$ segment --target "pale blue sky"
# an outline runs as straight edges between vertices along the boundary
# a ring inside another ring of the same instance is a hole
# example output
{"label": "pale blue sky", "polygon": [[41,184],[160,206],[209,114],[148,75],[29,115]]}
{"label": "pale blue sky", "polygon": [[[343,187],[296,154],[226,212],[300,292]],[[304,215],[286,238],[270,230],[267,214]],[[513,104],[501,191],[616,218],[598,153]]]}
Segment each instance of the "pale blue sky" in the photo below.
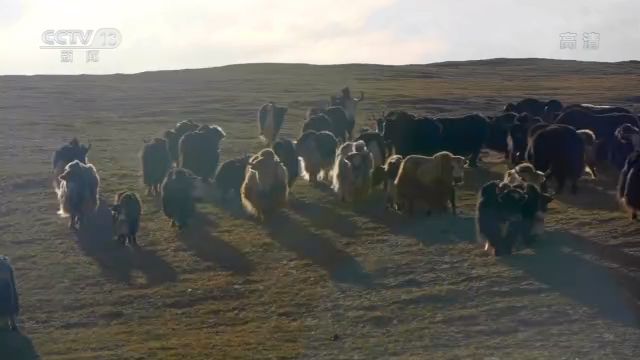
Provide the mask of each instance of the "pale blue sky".
{"label": "pale blue sky", "polygon": [[[75,0],[0,0],[0,74],[55,73],[59,74],[133,72],[151,70],[205,67],[248,62],[299,62],[325,64],[360,62],[365,63],[400,64],[506,57],[537,57],[605,61],[640,60],[640,1],[636,0],[422,0],[304,0],[245,0],[223,1],[199,0],[121,0],[99,1]],[[119,29],[123,37],[121,45],[113,50],[100,50],[98,63],[86,63],[86,50],[74,50],[74,63],[61,63],[59,50],[40,49],[42,31],[49,29],[97,29],[111,27]],[[599,50],[584,50],[581,37],[583,32],[600,32]],[[559,33],[577,32],[577,50],[561,50]]]}

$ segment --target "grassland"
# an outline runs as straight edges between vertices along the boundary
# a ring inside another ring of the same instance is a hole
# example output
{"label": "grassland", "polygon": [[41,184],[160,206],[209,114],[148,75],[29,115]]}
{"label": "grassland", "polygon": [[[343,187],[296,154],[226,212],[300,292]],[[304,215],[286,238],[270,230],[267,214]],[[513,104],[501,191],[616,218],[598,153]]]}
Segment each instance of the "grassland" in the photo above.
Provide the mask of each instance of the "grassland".
{"label": "grassland", "polygon": [[400,66],[356,65],[324,66],[272,64],[240,65],[209,69],[101,76],[0,76],[0,252],[11,257],[17,273],[22,304],[22,335],[0,331],[0,359],[113,359],[338,359],[342,358],[473,359],[636,359],[640,353],[640,334],[637,312],[640,295],[640,224],[631,222],[619,209],[613,194],[615,174],[609,171],[600,181],[585,183],[579,197],[561,196],[551,207],[547,235],[538,246],[507,259],[489,258],[474,241],[472,217],[476,191],[486,180],[499,177],[505,166],[498,157],[487,153],[481,168],[467,171],[460,197],[461,215],[408,219],[384,211],[379,193],[360,206],[340,205],[329,192],[311,187],[300,180],[294,187],[289,210],[263,226],[244,216],[236,204],[199,203],[199,215],[192,227],[180,235],[170,228],[155,200],[146,197],[139,251],[118,247],[110,238],[103,206],[87,230],[74,235],[56,214],[56,203],[49,179],[51,153],[73,135],[94,144],[89,157],[102,177],[102,195],[109,202],[117,190],[130,189],[141,191],[138,153],[143,142],[184,119],[218,124],[228,132],[221,149],[225,159],[260,149],[254,115],[259,105],[270,100],[290,106],[282,136],[297,137],[305,109],[322,101],[345,84],[367,96],[359,112],[359,125],[366,126],[368,114],[401,108],[430,114],[497,113],[506,102],[529,96],[573,102],[624,105],[640,111],[640,62],[614,64],[524,59]]}

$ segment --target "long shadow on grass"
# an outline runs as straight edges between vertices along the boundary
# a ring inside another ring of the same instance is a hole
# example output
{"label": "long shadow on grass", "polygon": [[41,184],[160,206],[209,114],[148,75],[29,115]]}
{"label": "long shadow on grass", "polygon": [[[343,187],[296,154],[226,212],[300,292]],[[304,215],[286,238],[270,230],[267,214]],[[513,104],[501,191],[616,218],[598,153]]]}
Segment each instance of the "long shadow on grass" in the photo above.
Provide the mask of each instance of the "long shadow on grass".
{"label": "long shadow on grass", "polygon": [[6,330],[0,330],[0,359],[15,360],[33,360],[40,359],[40,357],[29,337],[19,332],[15,332]]}
{"label": "long shadow on grass", "polygon": [[638,314],[637,302],[640,297],[640,282],[623,272],[611,269],[597,263],[586,257],[590,251],[584,244],[586,240],[575,234],[562,232],[548,232],[537,247],[534,255],[517,254],[503,260],[510,265],[525,272],[540,282],[549,286],[553,289],[577,302],[597,311],[601,316],[624,325],[637,327],[640,323],[640,318]]}
{"label": "long shadow on grass", "polygon": [[353,221],[349,219],[347,214],[340,213],[333,207],[320,204],[314,202],[310,202],[300,198],[293,198],[289,200],[289,208],[299,215],[305,218],[315,227],[323,229],[328,229],[343,236],[350,237],[354,237],[358,231],[358,227]]}
{"label": "long shadow on grass", "polygon": [[464,182],[461,187],[462,190],[477,192],[485,184],[490,181],[495,180],[502,180],[504,175],[503,173],[498,172],[486,167],[481,164],[478,167],[474,168],[465,169],[464,176]]}
{"label": "long shadow on grass", "polygon": [[[561,195],[555,195],[558,201],[574,207],[586,210],[614,211],[621,211],[621,207],[616,199],[615,191],[616,187],[616,183],[610,180],[583,181],[579,183],[578,193],[574,195],[570,193],[567,187]],[[555,184],[552,180],[550,189],[555,190]]]}
{"label": "long shadow on grass", "polygon": [[227,271],[244,275],[251,273],[253,270],[253,266],[250,260],[238,249],[214,235],[215,229],[215,224],[203,214],[197,213],[189,226],[182,232],[178,233],[178,239],[191,251],[199,258],[204,261],[218,266]]}
{"label": "long shadow on grass", "polygon": [[[102,271],[109,277],[127,284],[131,283],[131,275],[134,270],[138,270],[143,273],[149,286],[156,286],[164,283],[177,281],[178,277],[176,270],[167,262],[160,257],[153,251],[144,248],[144,244],[140,247],[121,246],[115,239],[113,234],[111,213],[105,202],[101,201],[96,213],[88,218],[76,234],[80,249],[86,255],[94,259]],[[139,239],[142,243],[145,239]]]}
{"label": "long shadow on grass", "polygon": [[347,252],[335,246],[329,238],[311,231],[297,220],[290,213],[280,212],[269,219],[265,225],[269,232],[270,237],[285,248],[296,253],[299,257],[309,260],[327,271],[331,279],[336,282],[368,287],[372,286],[371,276],[354,257]]}
{"label": "long shadow on grass", "polygon": [[369,219],[371,221],[386,228],[385,231],[393,235],[403,236],[413,238],[425,245],[446,244],[462,242],[471,242],[475,241],[475,225],[474,218],[466,215],[458,214],[454,216],[450,211],[443,214],[435,214],[427,216],[424,212],[418,211],[412,216],[411,216],[387,209],[383,205],[383,195],[379,193],[375,193],[366,201],[358,204],[353,207],[354,212]]}

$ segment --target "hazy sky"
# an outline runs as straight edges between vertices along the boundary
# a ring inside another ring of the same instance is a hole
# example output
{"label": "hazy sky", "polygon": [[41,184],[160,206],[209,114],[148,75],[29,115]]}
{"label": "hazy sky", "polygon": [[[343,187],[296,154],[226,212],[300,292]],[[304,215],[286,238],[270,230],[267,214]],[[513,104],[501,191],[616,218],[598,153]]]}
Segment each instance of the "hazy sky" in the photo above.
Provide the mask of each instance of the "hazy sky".
{"label": "hazy sky", "polygon": [[[0,0],[0,74],[81,73],[129,73],[150,70],[206,67],[247,62],[300,62],[320,64],[353,63],[403,64],[502,57],[537,57],[605,61],[640,60],[640,0],[325,0],[321,1],[299,0],[106,0],[99,1],[77,0]],[[86,62],[86,50],[73,50],[73,63],[62,63],[60,49],[41,49],[43,30],[96,30],[100,28],[117,28],[122,35],[122,43],[114,50],[99,50],[98,62]],[[599,50],[583,49],[583,32],[600,33]],[[577,33],[576,50],[560,49],[560,33]]]}

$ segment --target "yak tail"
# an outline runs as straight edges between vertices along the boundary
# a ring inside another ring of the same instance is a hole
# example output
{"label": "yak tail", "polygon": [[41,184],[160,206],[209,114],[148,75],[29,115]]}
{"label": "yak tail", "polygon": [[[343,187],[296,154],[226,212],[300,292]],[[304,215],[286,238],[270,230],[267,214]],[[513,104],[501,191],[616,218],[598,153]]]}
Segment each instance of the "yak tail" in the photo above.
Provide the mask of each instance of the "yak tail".
{"label": "yak tail", "polygon": [[248,214],[254,216],[258,216],[258,211],[254,206],[250,200],[243,194],[241,197],[242,206]]}
{"label": "yak tail", "polygon": [[259,212],[253,203],[256,199],[255,193],[258,188],[258,182],[257,175],[254,170],[248,170],[247,174],[243,183],[241,187],[241,202],[243,207],[248,214],[254,216],[259,216]]}
{"label": "yak tail", "polygon": [[331,176],[331,185],[332,189],[336,192],[338,192],[340,184],[339,183],[339,179],[338,175],[340,172],[340,167],[343,160],[343,157],[339,154],[336,158]]}
{"label": "yak tail", "polygon": [[589,177],[591,180],[596,179],[596,177],[594,173],[592,171],[588,166],[585,166],[584,171]]}
{"label": "yak tail", "polygon": [[66,183],[60,182],[58,186],[56,186],[57,200],[58,198],[59,205],[59,209],[57,213],[60,217],[64,218],[69,217],[69,214],[65,211],[64,206],[68,195],[66,187]]}

